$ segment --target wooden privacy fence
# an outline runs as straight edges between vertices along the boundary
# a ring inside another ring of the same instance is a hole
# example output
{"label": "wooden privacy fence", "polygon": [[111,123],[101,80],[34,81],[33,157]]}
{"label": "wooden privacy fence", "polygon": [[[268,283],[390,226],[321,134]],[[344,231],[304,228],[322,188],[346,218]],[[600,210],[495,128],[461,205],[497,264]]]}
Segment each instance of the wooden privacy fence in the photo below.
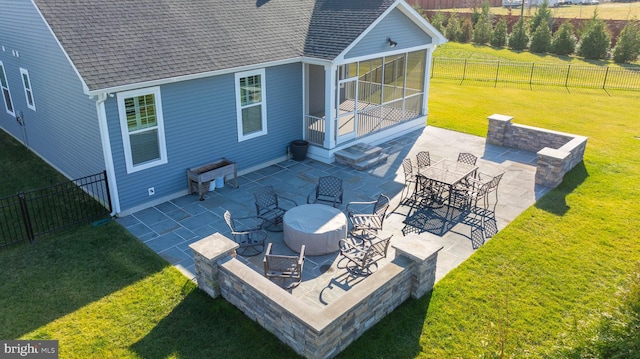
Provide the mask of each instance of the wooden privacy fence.
{"label": "wooden privacy fence", "polygon": [[107,216],[111,211],[111,205],[106,170],[100,173],[58,184],[47,187],[26,192],[21,192],[11,196],[0,198],[0,249],[9,245],[25,241],[33,242],[36,237],[49,233],[61,230],[96,219]]}
{"label": "wooden privacy fence", "polygon": [[459,80],[462,82],[466,80],[493,82],[495,87],[498,82],[505,83],[516,83],[534,85],[590,88],[640,91],[640,67],[625,67],[565,65],[515,62],[470,60],[446,58],[433,58],[431,78],[446,78]]}

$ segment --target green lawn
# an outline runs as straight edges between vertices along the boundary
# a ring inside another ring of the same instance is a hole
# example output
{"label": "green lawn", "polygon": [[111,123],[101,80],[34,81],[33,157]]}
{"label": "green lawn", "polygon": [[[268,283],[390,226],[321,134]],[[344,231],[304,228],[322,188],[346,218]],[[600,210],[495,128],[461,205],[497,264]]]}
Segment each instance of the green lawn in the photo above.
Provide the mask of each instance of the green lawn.
{"label": "green lawn", "polygon": [[[434,53],[434,57],[483,60],[524,62],[529,63],[539,63],[558,64],[565,65],[569,64],[574,65],[591,65],[621,67],[622,65],[616,63],[611,60],[586,60],[580,57],[570,56],[563,56],[548,54],[538,54],[525,51],[516,51],[505,48],[497,49],[483,45],[465,44],[454,42],[448,42],[436,49]],[[630,64],[623,65],[634,69],[640,68],[640,60]]]}
{"label": "green lawn", "polygon": [[[434,79],[430,87],[429,124],[482,136],[487,132],[487,116],[496,113],[514,116],[514,122],[589,136],[584,163],[569,173],[561,186],[552,191],[439,282],[432,293],[418,300],[409,300],[366,333],[339,356],[343,358],[490,358],[494,357],[579,358],[585,343],[593,346],[591,337],[625,300],[620,295],[640,261],[640,200],[640,122],[637,117],[640,93],[550,88],[533,91],[515,86],[496,87]],[[47,338],[60,340],[61,358],[197,358],[201,357],[268,358],[295,357],[294,352],[222,299],[211,300],[178,272],[115,223],[98,226],[89,225],[38,240],[36,244],[14,247],[0,252],[0,339]],[[2,157],[0,174],[21,167]],[[33,165],[39,162],[25,152],[26,160]]]}

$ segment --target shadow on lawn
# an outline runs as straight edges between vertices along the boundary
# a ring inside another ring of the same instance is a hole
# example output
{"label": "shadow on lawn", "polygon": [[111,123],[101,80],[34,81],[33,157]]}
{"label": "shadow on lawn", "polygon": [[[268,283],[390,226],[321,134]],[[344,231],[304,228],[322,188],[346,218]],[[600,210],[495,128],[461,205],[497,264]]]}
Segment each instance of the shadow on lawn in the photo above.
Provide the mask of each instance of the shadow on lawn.
{"label": "shadow on lawn", "polygon": [[295,352],[255,322],[246,317],[241,311],[222,298],[213,299],[195,287],[191,282],[187,282],[184,287],[191,291],[173,311],[155,326],[151,332],[138,342],[132,345],[130,349],[141,357],[149,359],[173,357],[186,358],[293,358],[298,357]]}
{"label": "shadow on lawn", "polygon": [[570,193],[586,180],[588,173],[583,161],[582,161],[565,175],[561,184],[556,188],[552,190],[546,195],[536,202],[535,207],[559,216],[564,215],[570,208],[566,203],[566,195]]}
{"label": "shadow on lawn", "polygon": [[420,344],[420,340],[424,327],[432,295],[432,290],[419,299],[410,298],[366,332],[337,357],[342,358],[360,358],[364,357],[387,358],[414,358],[420,356],[423,350]]}
{"label": "shadow on lawn", "polygon": [[11,339],[19,337],[85,306],[163,269],[167,264],[154,253],[150,251],[118,225],[113,222],[99,227],[88,225],[78,227],[72,230],[41,238],[32,245],[25,244],[0,252],[0,272],[4,278],[0,282],[0,312],[4,318],[0,327],[0,338]]}

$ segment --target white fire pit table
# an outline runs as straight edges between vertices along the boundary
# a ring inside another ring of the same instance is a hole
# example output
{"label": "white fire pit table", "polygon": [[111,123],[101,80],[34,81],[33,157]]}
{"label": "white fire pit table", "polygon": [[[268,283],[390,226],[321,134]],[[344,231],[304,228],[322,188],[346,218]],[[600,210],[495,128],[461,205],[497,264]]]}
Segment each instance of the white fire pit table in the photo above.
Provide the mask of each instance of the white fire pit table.
{"label": "white fire pit table", "polygon": [[291,209],[286,212],[283,218],[283,229],[284,241],[288,247],[294,251],[299,253],[302,245],[306,246],[305,251],[305,255],[313,256],[327,254],[335,252],[339,250],[339,240],[347,238],[347,219],[344,213],[338,209],[324,204],[305,204]]}

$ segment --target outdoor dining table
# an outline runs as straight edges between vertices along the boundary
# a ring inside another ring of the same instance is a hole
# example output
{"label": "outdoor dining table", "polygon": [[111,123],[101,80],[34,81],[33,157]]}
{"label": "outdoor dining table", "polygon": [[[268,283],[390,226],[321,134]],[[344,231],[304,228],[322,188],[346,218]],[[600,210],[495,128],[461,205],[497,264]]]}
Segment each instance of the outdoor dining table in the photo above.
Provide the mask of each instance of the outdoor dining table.
{"label": "outdoor dining table", "polygon": [[[428,190],[432,190],[428,195],[441,197],[438,200],[445,200],[441,196],[446,189],[448,193],[445,204],[452,206],[452,192],[453,187],[460,183],[465,179],[472,175],[477,171],[478,167],[452,160],[447,159],[443,159],[430,166],[421,168],[416,175],[416,182],[415,197]],[[437,193],[434,193],[433,187],[438,188]]]}

